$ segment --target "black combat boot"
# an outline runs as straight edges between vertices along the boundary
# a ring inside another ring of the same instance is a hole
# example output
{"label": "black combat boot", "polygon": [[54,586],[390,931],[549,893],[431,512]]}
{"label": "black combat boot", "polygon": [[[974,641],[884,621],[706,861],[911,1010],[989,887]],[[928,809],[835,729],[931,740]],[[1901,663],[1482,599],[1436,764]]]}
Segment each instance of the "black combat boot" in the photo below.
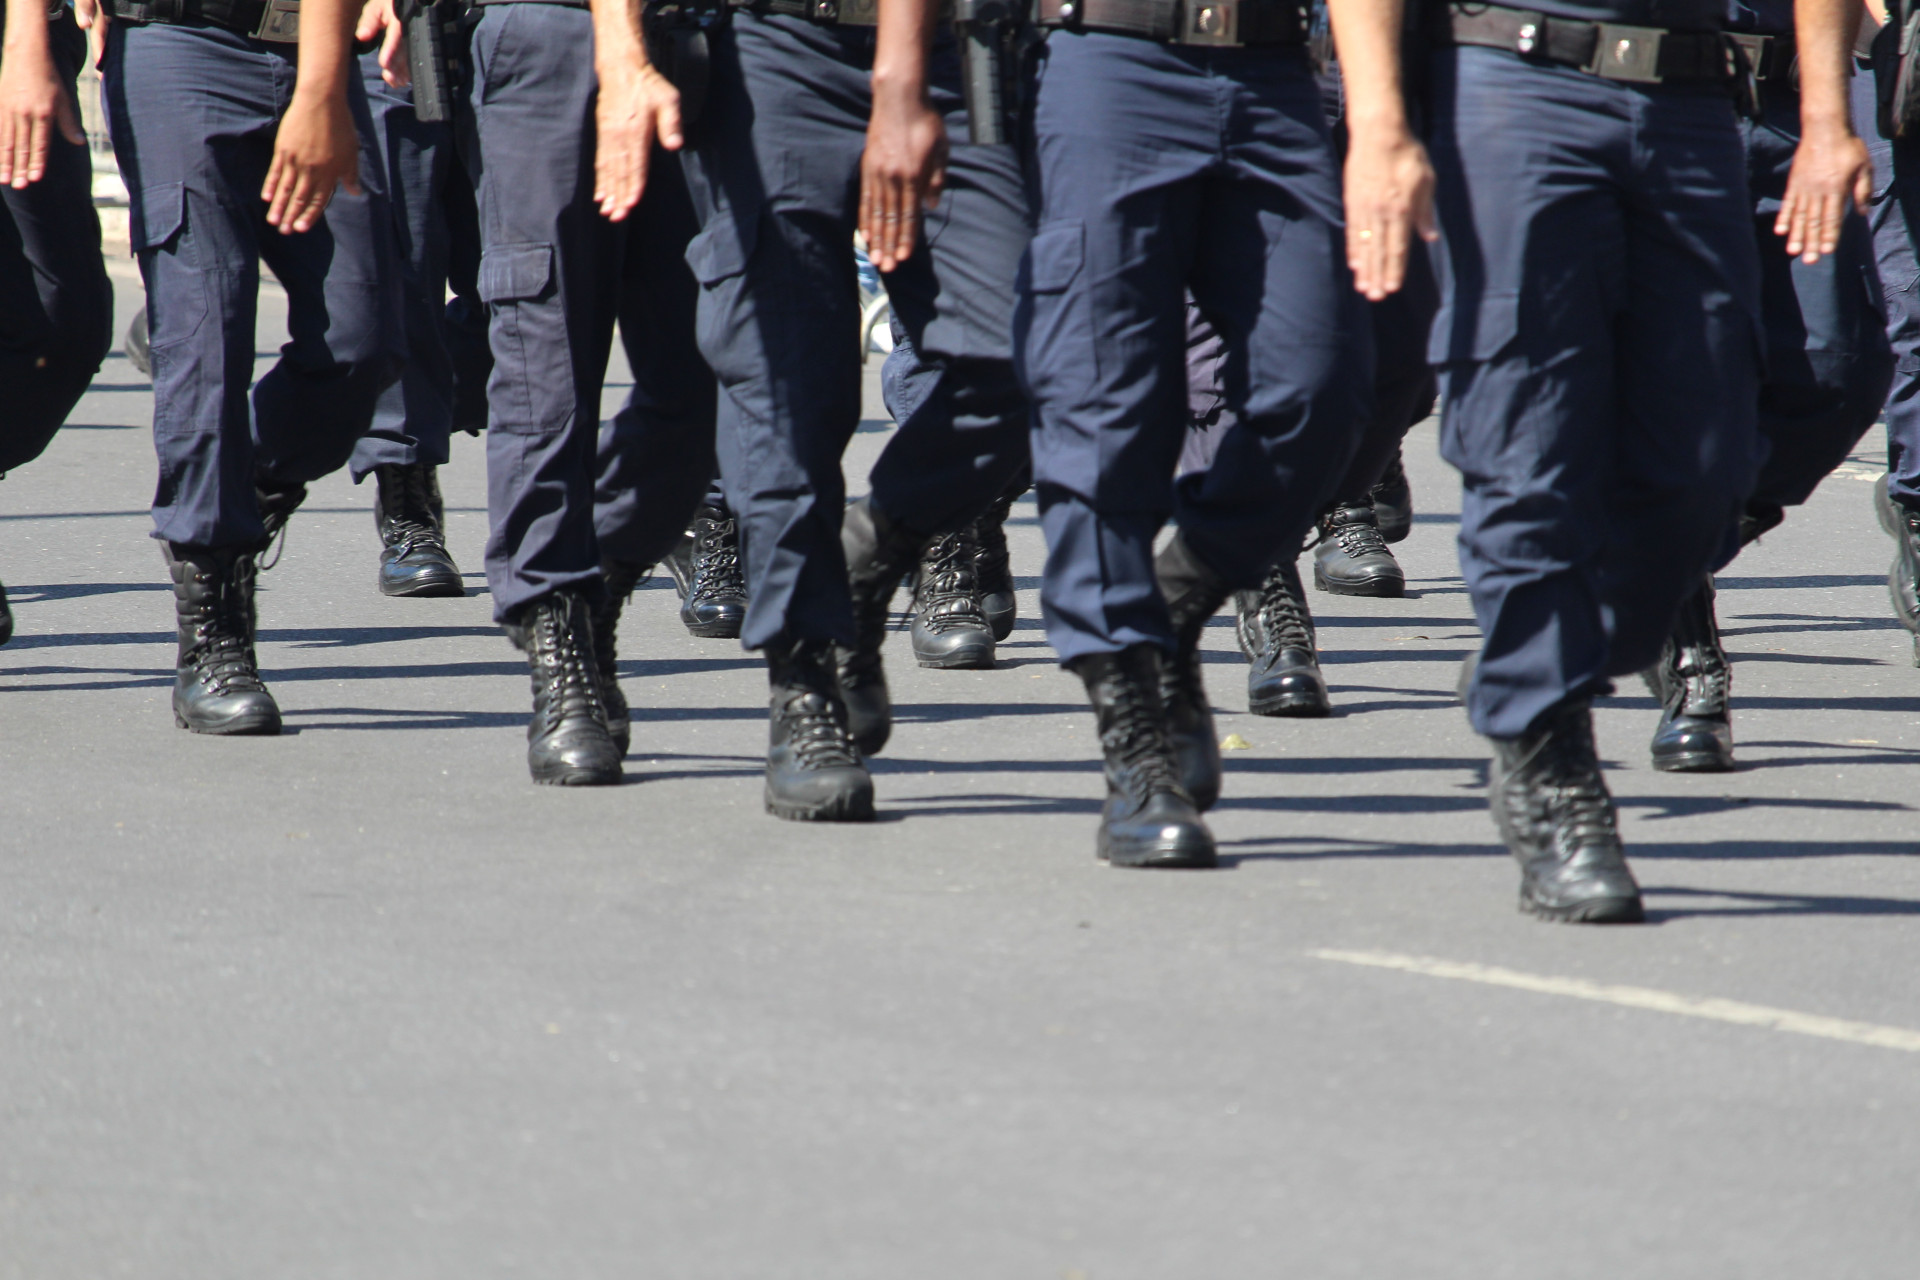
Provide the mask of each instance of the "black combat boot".
{"label": "black combat boot", "polygon": [[1652,763],[1657,770],[1687,772],[1721,772],[1734,770],[1733,738],[1730,723],[1730,665],[1721,644],[1715,613],[1713,583],[1710,577],[1683,602],[1675,626],[1666,641],[1659,661],[1642,675],[1664,710],[1651,744]]}
{"label": "black combat boot", "polygon": [[377,587],[383,595],[399,597],[464,597],[464,581],[446,546],[442,518],[439,511],[436,467],[419,461],[411,465],[389,464],[374,467],[376,486],[374,517],[383,548],[377,578]]}
{"label": "black combat boot", "polygon": [[1644,919],[1640,892],[1625,859],[1616,826],[1613,803],[1600,772],[1594,744],[1590,706],[1584,701],[1564,704],[1543,716],[1530,731],[1515,739],[1491,739],[1494,751],[1490,775],[1490,804],[1500,832],[1523,872],[1519,908],[1544,919],[1585,923],[1634,923]]}
{"label": "black combat boot", "polygon": [[1292,557],[1284,557],[1269,571],[1261,590],[1236,592],[1237,638],[1251,665],[1248,675],[1249,710],[1260,716],[1309,718],[1329,716],[1332,707],[1317,656],[1316,633],[1296,563]]}
{"label": "black combat boot", "polygon": [[14,629],[14,621],[6,596],[4,585],[0,583],[0,646],[4,645],[12,638]]}
{"label": "black combat boot", "polygon": [[631,562],[608,560],[601,564],[604,592],[600,603],[592,609],[593,642],[602,699],[610,735],[624,758],[630,746],[631,731],[629,706],[618,684],[617,661],[617,629],[622,612],[634,589],[651,574],[651,567]]}
{"label": "black combat boot", "polygon": [[1414,512],[1410,483],[1405,472],[1403,453],[1397,450],[1391,463],[1379,482],[1369,492],[1368,497],[1374,509],[1382,540],[1390,544],[1404,540],[1410,533]]}
{"label": "black combat boot", "polygon": [[766,811],[786,820],[868,822],[874,818],[874,787],[848,729],[846,709],[836,679],[832,642],[781,637],[766,646],[770,679],[770,725],[765,787]]}
{"label": "black combat boot", "polygon": [[174,588],[178,638],[176,681],[172,701],[176,724],[193,732],[224,735],[272,735],[281,732],[281,712],[260,678],[255,655],[254,555],[236,548],[207,549],[162,542],[162,550]]}
{"label": "black combat boot", "polygon": [[917,562],[924,539],[896,524],[866,498],[849,505],[843,517],[842,544],[848,570],[857,640],[854,648],[837,650],[838,676],[853,738],[863,755],[878,755],[890,736],[891,706],[881,655],[896,587]]}
{"label": "black combat boot", "polygon": [[681,618],[689,633],[698,638],[739,638],[747,606],[747,592],[740,556],[739,533],[736,519],[726,510],[711,506],[700,507],[679,544],[670,552],[666,563],[682,598]]}
{"label": "black combat boot", "polygon": [[973,538],[976,548],[976,573],[979,585],[981,611],[996,641],[1003,641],[1011,634],[1017,619],[1017,604],[1004,525],[1018,493],[1010,492],[994,503],[990,509],[977,520],[973,528]]}
{"label": "black combat boot", "polygon": [[1337,504],[1320,522],[1320,539],[1314,550],[1315,584],[1321,590],[1340,595],[1392,598],[1404,595],[1405,575],[1382,536],[1372,505],[1368,502]]}
{"label": "black combat boot", "polygon": [[1086,655],[1068,665],[1084,682],[1095,713],[1104,756],[1107,791],[1097,843],[1097,856],[1118,867],[1210,868],[1217,864],[1214,840],[1184,784],[1160,699],[1164,662],[1158,647],[1143,643],[1117,653]]}
{"label": "black combat boot", "polygon": [[1176,653],[1162,662],[1159,689],[1167,733],[1174,749],[1184,789],[1202,812],[1212,807],[1221,792],[1222,768],[1218,736],[1202,675],[1200,640],[1207,624],[1231,593],[1225,582],[1194,555],[1181,533],[1177,532],[1154,562],[1157,582],[1168,606],[1176,637]]}
{"label": "black combat boot", "polygon": [[265,533],[263,545],[256,557],[259,569],[271,569],[277,564],[291,517],[306,499],[307,491],[303,484],[282,484],[255,477],[256,502]]}
{"label": "black combat boot", "polygon": [[1876,510],[1882,527],[1896,542],[1896,552],[1888,577],[1890,595],[1897,617],[1914,636],[1914,662],[1920,667],[1920,512],[1915,512],[1896,502],[1889,493],[1889,477],[1883,475],[1876,484],[1875,495]]}
{"label": "black combat boot", "polygon": [[921,555],[914,582],[913,619],[910,635],[914,654],[920,666],[938,669],[990,669],[995,661],[995,641],[983,612],[977,571],[978,549],[970,528],[933,538]]}
{"label": "black combat boot", "polygon": [[615,785],[621,781],[622,752],[610,734],[593,643],[593,614],[584,596],[561,590],[517,610],[505,629],[515,645],[529,656],[533,707],[528,729],[528,764],[533,781],[545,785]]}

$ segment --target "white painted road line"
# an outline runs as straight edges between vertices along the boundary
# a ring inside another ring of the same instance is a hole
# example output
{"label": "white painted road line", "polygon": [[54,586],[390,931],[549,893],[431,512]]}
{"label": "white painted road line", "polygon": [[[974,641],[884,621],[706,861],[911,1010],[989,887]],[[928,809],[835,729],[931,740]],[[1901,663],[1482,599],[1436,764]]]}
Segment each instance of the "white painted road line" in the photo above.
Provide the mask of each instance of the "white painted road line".
{"label": "white painted road line", "polygon": [[1517,989],[1854,1043],[1920,1053],[1920,1031],[1833,1018],[1730,1000],[1692,997],[1650,988],[1595,983],[1583,979],[1535,975],[1498,967],[1375,951],[1314,950],[1308,954],[1326,960]]}

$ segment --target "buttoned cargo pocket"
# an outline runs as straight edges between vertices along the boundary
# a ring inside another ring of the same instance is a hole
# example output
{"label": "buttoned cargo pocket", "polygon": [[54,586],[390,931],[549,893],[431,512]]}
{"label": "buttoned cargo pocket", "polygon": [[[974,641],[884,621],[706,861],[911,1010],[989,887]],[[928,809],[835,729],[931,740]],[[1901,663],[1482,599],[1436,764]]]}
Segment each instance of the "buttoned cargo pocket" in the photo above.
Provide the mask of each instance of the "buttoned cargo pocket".
{"label": "buttoned cargo pocket", "polygon": [[130,200],[129,237],[133,252],[165,248],[184,229],[186,218],[186,191],[183,183],[169,183],[140,188]]}
{"label": "buttoned cargo pocket", "polygon": [[1504,353],[1518,335],[1519,294],[1501,292],[1483,294],[1475,305],[1462,310],[1450,299],[1439,308],[1429,333],[1428,362],[1436,366],[1490,361]]}
{"label": "buttoned cargo pocket", "polygon": [[575,414],[577,398],[565,308],[554,281],[555,248],[551,243],[531,242],[492,246],[483,254],[477,281],[479,294],[491,309],[490,340],[496,367],[489,384],[489,423],[491,430],[512,433],[544,433],[563,429]]}
{"label": "buttoned cargo pocket", "polygon": [[1063,293],[1079,274],[1084,262],[1084,225],[1076,221],[1051,225],[1038,231],[1029,245],[1026,268],[1028,290],[1034,293]]}
{"label": "buttoned cargo pocket", "polygon": [[494,246],[484,253],[478,274],[477,287],[483,302],[494,303],[535,300],[545,293],[551,282],[553,251],[552,244],[535,242]]}
{"label": "buttoned cargo pocket", "polygon": [[706,228],[691,239],[685,252],[685,259],[696,280],[704,287],[710,288],[744,273],[757,241],[758,217],[741,219],[731,210],[723,209]]}

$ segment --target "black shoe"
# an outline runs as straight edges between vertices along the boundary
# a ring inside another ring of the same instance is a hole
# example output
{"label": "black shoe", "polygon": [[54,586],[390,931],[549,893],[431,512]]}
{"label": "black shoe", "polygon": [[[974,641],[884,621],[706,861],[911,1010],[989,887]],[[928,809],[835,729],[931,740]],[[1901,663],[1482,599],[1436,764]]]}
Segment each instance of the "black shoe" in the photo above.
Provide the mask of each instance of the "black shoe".
{"label": "black shoe", "polygon": [[666,563],[682,599],[681,618],[689,633],[698,638],[739,638],[747,606],[747,592],[740,556],[738,525],[731,513],[717,507],[701,506],[679,544],[670,552]]}
{"label": "black shoe", "polygon": [[1889,476],[1883,475],[1876,484],[1875,493],[1876,510],[1882,527],[1896,542],[1896,553],[1887,578],[1894,611],[1901,622],[1914,636],[1914,662],[1920,667],[1920,514],[1895,502],[1889,492]]}
{"label": "black shoe", "polygon": [[1722,647],[1714,609],[1714,590],[1710,576],[1682,605],[1674,629],[1666,641],[1659,661],[1642,676],[1663,707],[1663,715],[1651,744],[1652,763],[1657,770],[1685,772],[1723,772],[1735,769],[1730,713],[1730,665]]}
{"label": "black shoe", "polygon": [[1097,855],[1115,867],[1212,868],[1217,862],[1214,840],[1183,783],[1160,700],[1163,660],[1158,647],[1141,643],[1118,653],[1086,655],[1068,665],[1084,681],[1097,718],[1108,788],[1097,841]]}
{"label": "black shoe", "polygon": [[1204,811],[1216,804],[1222,786],[1222,765],[1218,736],[1202,675],[1200,641],[1207,623],[1231,594],[1224,582],[1192,553],[1181,532],[1177,532],[1154,562],[1157,582],[1167,604],[1176,635],[1177,653],[1162,662],[1159,688],[1165,723],[1184,788],[1199,810]]}
{"label": "black shoe", "polygon": [[977,574],[977,548],[968,529],[939,536],[929,542],[921,555],[914,580],[911,646],[920,666],[938,669],[991,669],[995,659],[995,641],[982,610]]}
{"label": "black shoe", "polygon": [[255,557],[257,568],[268,571],[277,565],[285,544],[286,533],[292,516],[306,499],[307,491],[303,484],[278,484],[255,478],[256,502],[265,533],[263,542]]}
{"label": "black shoe", "polygon": [[233,548],[211,549],[161,543],[174,588],[177,622],[178,652],[172,705],[177,726],[199,733],[226,735],[274,735],[282,730],[280,711],[260,677],[255,656],[254,559],[248,551]]}
{"label": "black shoe", "polygon": [[1404,540],[1410,533],[1414,512],[1410,484],[1406,475],[1402,451],[1397,451],[1383,478],[1369,492],[1368,497],[1374,509],[1381,537],[1390,544]]}
{"label": "black shoe", "polygon": [[1315,585],[1321,590],[1340,595],[1392,598],[1404,595],[1405,576],[1382,536],[1372,505],[1365,503],[1337,505],[1321,520],[1319,541],[1314,550]]}
{"label": "black shoe", "polygon": [[534,783],[566,785],[614,785],[620,783],[622,754],[609,731],[593,643],[593,622],[589,605],[579,593],[561,591],[518,609],[505,629],[515,645],[529,656],[533,707],[528,729],[528,766]]}
{"label": "black shoe", "polygon": [[1010,492],[997,501],[973,526],[973,540],[976,546],[976,573],[979,585],[981,611],[996,642],[1003,641],[1011,634],[1017,620],[1017,601],[1004,525],[1017,494]]}
{"label": "black shoe", "polygon": [[376,485],[374,516],[383,547],[377,578],[379,592],[396,597],[464,597],[462,576],[446,547],[442,521],[435,508],[438,490],[434,467],[424,462],[409,465],[391,464],[374,467]]}
{"label": "black shoe", "polygon": [[1260,716],[1310,718],[1329,716],[1332,707],[1317,656],[1315,629],[1296,563],[1292,558],[1284,558],[1269,571],[1261,590],[1235,592],[1237,638],[1251,665],[1248,675],[1249,710]]}
{"label": "black shoe", "polygon": [[600,566],[605,590],[601,601],[591,612],[595,660],[609,733],[623,758],[629,749],[631,735],[630,708],[618,683],[617,662],[617,628],[623,609],[634,589],[651,574],[650,566],[621,561],[606,561]]}
{"label": "black shoe", "polygon": [[4,585],[0,583],[0,646],[4,645],[12,638],[14,630],[14,621],[6,596]]}
{"label": "black shoe", "polygon": [[1547,920],[1587,923],[1635,923],[1644,919],[1641,897],[1622,850],[1611,797],[1602,778],[1594,746],[1590,705],[1579,701],[1556,708],[1518,739],[1492,739],[1494,752],[1490,774],[1490,804],[1500,832],[1523,872],[1519,908]]}
{"label": "black shoe", "polygon": [[852,735],[861,753],[869,757],[881,752],[891,733],[891,703],[880,653],[890,619],[892,597],[900,582],[918,560],[924,539],[897,525],[866,498],[849,505],[843,517],[842,544],[848,569],[856,635],[855,647],[836,649],[838,677]]}
{"label": "black shoe", "polygon": [[836,680],[832,642],[792,639],[782,636],[767,646],[771,690],[769,751],[766,768],[765,803],[768,812],[787,820],[856,822],[874,819],[873,784],[848,729],[846,709]]}

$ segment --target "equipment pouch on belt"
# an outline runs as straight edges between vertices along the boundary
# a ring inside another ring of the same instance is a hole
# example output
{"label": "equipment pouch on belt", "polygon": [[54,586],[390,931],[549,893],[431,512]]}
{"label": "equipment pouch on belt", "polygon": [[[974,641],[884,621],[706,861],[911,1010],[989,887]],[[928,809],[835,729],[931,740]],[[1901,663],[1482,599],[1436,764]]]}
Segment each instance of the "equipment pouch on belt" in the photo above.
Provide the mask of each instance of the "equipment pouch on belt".
{"label": "equipment pouch on belt", "polygon": [[707,32],[726,17],[727,9],[724,0],[704,3],[700,0],[667,0],[645,5],[643,24],[650,60],[679,91],[683,126],[689,128],[696,124],[703,110],[709,82],[710,64]]}
{"label": "equipment pouch on belt", "polygon": [[1012,0],[954,0],[954,29],[961,63],[964,99],[969,121],[970,142],[979,145],[1002,145],[1008,143],[1009,68],[1014,61],[1009,52],[1012,38],[1020,19]]}
{"label": "equipment pouch on belt", "polygon": [[457,20],[457,0],[398,0],[395,7],[396,17],[405,25],[414,111],[417,118],[424,122],[443,122],[452,119],[454,98],[452,58],[448,36],[449,27]]}

